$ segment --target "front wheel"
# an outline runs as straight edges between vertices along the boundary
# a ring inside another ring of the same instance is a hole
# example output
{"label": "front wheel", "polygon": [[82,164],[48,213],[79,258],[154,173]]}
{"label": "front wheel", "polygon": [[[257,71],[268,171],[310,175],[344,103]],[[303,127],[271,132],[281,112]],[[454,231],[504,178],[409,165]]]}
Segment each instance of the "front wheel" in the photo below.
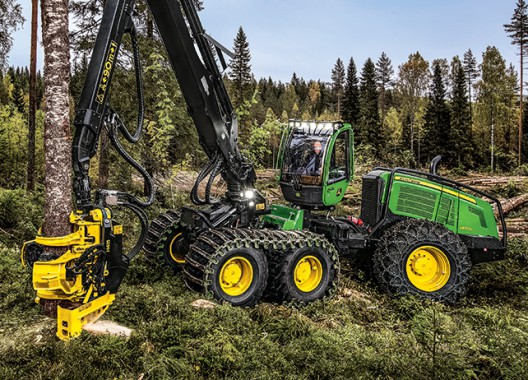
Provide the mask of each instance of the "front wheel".
{"label": "front wheel", "polygon": [[213,296],[216,300],[228,302],[234,306],[253,306],[260,300],[267,285],[268,277],[268,264],[266,256],[263,251],[246,244],[242,239],[243,235],[240,231],[228,229],[221,229],[217,230],[209,230],[201,235],[191,246],[187,256],[184,268],[185,279],[187,286],[193,290],[202,291]]}
{"label": "front wheel", "polygon": [[458,236],[441,225],[430,221],[413,219],[401,222],[387,230],[379,241],[373,258],[374,272],[376,278],[381,287],[391,294],[414,294],[421,297],[437,301],[453,303],[467,292],[471,263],[467,248]]}

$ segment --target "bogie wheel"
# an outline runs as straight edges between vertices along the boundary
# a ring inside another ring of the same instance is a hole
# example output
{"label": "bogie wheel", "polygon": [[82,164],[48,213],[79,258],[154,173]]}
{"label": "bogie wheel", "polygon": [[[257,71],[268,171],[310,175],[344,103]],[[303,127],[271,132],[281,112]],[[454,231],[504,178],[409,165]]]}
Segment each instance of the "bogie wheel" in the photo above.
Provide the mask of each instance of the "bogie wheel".
{"label": "bogie wheel", "polygon": [[260,250],[252,248],[239,248],[230,251],[218,259],[218,263],[214,263],[211,267],[212,272],[209,276],[209,280],[210,284],[206,286],[206,290],[212,292],[213,296],[219,300],[226,301],[235,306],[251,306],[257,303],[260,299],[266,287],[268,274],[267,261],[264,253]]}
{"label": "bogie wheel", "polygon": [[283,252],[270,252],[269,256],[270,266],[270,283],[268,287],[268,294],[274,300],[279,302],[292,301],[302,303],[308,303],[329,296],[336,291],[339,268],[338,254],[334,247],[329,243],[322,246],[316,246],[314,241],[307,240],[303,246]]}
{"label": "bogie wheel", "polygon": [[173,269],[180,271],[185,263],[185,257],[189,249],[189,244],[186,238],[186,229],[179,221],[174,223],[166,228],[159,240],[159,245],[158,250],[160,253],[164,262]]}
{"label": "bogie wheel", "polygon": [[190,248],[184,268],[185,280],[188,287],[197,291],[202,291],[220,301],[224,301],[236,306],[253,306],[260,300],[267,285],[268,275],[268,265],[266,256],[262,250],[247,245],[234,240],[238,231],[216,230],[209,230],[209,232],[202,234]]}
{"label": "bogie wheel", "polygon": [[384,233],[378,244],[373,257],[374,273],[379,285],[391,294],[413,294],[425,298],[443,302],[453,303],[467,292],[467,288],[471,263],[467,248],[458,236],[441,225],[429,221],[413,219],[401,222],[390,228]]}
{"label": "bogie wheel", "polygon": [[163,233],[168,226],[179,221],[180,215],[173,211],[168,211],[159,215],[156,219],[152,220],[149,226],[146,238],[143,247],[144,252],[145,250],[146,256],[150,259],[157,260],[159,256],[158,249],[159,241]]}

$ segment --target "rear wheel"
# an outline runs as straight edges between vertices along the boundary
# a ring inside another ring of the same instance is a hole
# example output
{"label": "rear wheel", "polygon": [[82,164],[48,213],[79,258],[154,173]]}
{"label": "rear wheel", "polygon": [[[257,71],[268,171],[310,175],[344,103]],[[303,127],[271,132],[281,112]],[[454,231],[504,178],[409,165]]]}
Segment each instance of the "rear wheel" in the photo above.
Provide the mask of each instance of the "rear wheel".
{"label": "rear wheel", "polygon": [[270,266],[270,281],[268,292],[272,299],[280,302],[294,301],[306,303],[321,299],[332,294],[337,289],[337,275],[339,267],[338,254],[334,247],[329,243],[323,246],[316,246],[314,241],[308,239],[301,247],[283,252],[270,252],[269,256]]}
{"label": "rear wheel", "polygon": [[381,287],[391,294],[413,294],[433,300],[453,303],[461,296],[466,295],[471,263],[467,249],[459,237],[439,224],[428,221],[414,219],[401,222],[386,231],[379,242],[373,258],[374,273]]}

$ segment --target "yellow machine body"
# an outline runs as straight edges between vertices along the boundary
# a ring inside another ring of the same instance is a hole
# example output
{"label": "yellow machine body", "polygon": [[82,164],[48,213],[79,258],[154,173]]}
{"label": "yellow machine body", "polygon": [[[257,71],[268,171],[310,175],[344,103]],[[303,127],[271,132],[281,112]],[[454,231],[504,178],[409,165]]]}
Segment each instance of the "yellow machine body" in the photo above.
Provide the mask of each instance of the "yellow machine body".
{"label": "yellow machine body", "polygon": [[[84,325],[98,319],[108,308],[115,298],[115,294],[108,293],[99,295],[92,284],[87,289],[83,282],[83,275],[72,272],[77,261],[86,250],[96,245],[102,244],[105,223],[111,223],[111,217],[110,210],[93,209],[88,216],[72,212],[70,216],[73,232],[67,236],[57,237],[51,237],[37,236],[35,240],[25,243],[22,249],[22,261],[24,266],[32,266],[32,283],[37,295],[35,302],[39,303],[43,300],[64,301],[70,301],[71,307],[57,306],[57,335],[60,339],[67,340],[79,335]],[[49,261],[36,261],[32,263],[27,263],[27,257],[25,253],[30,244],[36,244],[45,250],[47,248],[67,248],[66,252],[57,258]],[[122,235],[122,225],[114,224],[111,228],[114,235]],[[105,250],[110,254],[110,246],[106,243]],[[109,272],[105,269],[105,275]]]}

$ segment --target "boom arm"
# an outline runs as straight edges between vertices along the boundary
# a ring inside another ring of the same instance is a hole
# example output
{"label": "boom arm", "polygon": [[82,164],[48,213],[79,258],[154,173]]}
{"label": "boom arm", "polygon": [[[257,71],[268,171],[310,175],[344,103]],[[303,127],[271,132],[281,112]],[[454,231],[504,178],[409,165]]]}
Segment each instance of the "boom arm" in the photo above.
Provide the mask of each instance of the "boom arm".
{"label": "boom arm", "polygon": [[237,198],[242,190],[254,187],[255,176],[253,166],[243,158],[237,146],[238,134],[238,123],[230,100],[226,90],[210,43],[216,43],[216,53],[221,61],[224,62],[222,52],[223,48],[205,33],[192,0],[147,0],[159,32],[163,41],[173,68],[188,106],[188,112],[193,119],[198,132],[201,145],[210,159],[221,161],[219,169],[228,186],[228,198]]}

